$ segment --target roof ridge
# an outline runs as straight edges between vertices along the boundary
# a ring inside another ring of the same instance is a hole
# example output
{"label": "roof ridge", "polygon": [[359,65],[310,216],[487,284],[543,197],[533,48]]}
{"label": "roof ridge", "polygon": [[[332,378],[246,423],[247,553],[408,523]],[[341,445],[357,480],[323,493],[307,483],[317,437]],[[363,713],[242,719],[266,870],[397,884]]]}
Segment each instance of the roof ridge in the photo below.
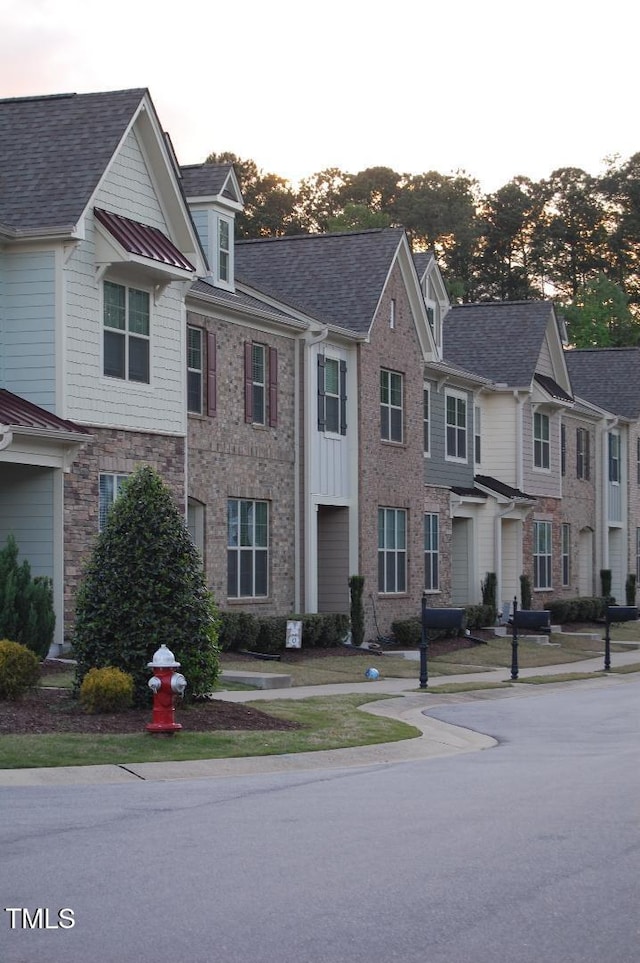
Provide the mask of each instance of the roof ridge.
{"label": "roof ridge", "polygon": [[289,241],[315,239],[318,240],[342,238],[350,236],[358,236],[378,234],[391,231],[402,231],[405,229],[398,227],[394,228],[390,227],[374,228],[340,232],[313,232],[291,235],[281,235],[268,237],[239,239],[236,241],[236,245],[242,245],[253,244],[277,241]]}

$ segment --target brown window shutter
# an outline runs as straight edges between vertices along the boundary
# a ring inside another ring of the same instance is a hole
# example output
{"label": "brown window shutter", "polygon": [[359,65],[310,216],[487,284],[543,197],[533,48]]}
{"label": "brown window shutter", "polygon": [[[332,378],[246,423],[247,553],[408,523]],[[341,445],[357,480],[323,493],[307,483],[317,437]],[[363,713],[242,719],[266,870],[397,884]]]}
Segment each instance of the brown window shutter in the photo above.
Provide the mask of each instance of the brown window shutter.
{"label": "brown window shutter", "polygon": [[212,332],[207,332],[207,380],[206,384],[207,396],[207,414],[210,416],[216,416],[217,398],[217,378],[216,335]]}
{"label": "brown window shutter", "polygon": [[245,423],[253,423],[253,383],[252,360],[252,342],[245,342],[244,351],[244,369],[245,391]]}
{"label": "brown window shutter", "polygon": [[277,350],[274,348],[269,348],[269,426],[274,427],[277,425],[278,415],[277,405],[278,401],[278,367]]}

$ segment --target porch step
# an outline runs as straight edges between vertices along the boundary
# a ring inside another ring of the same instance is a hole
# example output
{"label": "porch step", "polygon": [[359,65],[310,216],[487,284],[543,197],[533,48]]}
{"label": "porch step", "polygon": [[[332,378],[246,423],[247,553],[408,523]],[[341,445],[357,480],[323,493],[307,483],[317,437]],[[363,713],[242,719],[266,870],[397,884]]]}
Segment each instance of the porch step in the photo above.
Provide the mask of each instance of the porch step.
{"label": "porch step", "polygon": [[260,689],[270,689],[287,688],[291,686],[291,676],[286,674],[245,671],[222,670],[219,677],[221,682],[230,682],[240,684],[245,684]]}

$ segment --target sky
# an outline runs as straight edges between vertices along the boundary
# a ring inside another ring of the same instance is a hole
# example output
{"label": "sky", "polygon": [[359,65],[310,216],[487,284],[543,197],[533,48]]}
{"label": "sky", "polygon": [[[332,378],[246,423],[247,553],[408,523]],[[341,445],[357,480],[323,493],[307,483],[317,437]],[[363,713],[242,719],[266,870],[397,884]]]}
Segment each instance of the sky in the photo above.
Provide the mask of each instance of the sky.
{"label": "sky", "polygon": [[520,174],[539,181],[560,167],[579,167],[594,175],[603,172],[607,157],[627,158],[639,151],[637,46],[640,11],[631,0],[613,0],[597,5],[591,0],[389,0],[376,3],[359,0],[247,0],[238,3],[203,0],[176,3],[145,0],[0,0],[0,97],[147,87],[181,165],[200,163],[212,152],[229,151],[293,182],[333,166],[351,174],[372,166],[388,166],[401,173],[466,171],[488,194]]}

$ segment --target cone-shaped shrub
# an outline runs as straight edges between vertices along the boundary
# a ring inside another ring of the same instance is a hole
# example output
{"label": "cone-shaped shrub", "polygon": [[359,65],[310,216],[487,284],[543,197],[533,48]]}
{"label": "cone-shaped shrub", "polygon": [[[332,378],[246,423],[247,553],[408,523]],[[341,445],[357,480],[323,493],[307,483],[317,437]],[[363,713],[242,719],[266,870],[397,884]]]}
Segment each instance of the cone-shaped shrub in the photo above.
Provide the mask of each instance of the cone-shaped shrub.
{"label": "cone-shaped shrub", "polygon": [[218,674],[218,618],[215,604],[206,584],[201,560],[170,492],[155,470],[144,466],[129,478],[109,513],[104,530],[100,533],[79,590],[76,608],[74,654],[77,660],[77,686],[92,667],[117,666],[134,678],[134,701],[144,705],[149,699],[148,681],[151,673],[147,666],[157,648],[164,643],[172,650],[188,683],[187,696],[199,695],[210,691]]}

